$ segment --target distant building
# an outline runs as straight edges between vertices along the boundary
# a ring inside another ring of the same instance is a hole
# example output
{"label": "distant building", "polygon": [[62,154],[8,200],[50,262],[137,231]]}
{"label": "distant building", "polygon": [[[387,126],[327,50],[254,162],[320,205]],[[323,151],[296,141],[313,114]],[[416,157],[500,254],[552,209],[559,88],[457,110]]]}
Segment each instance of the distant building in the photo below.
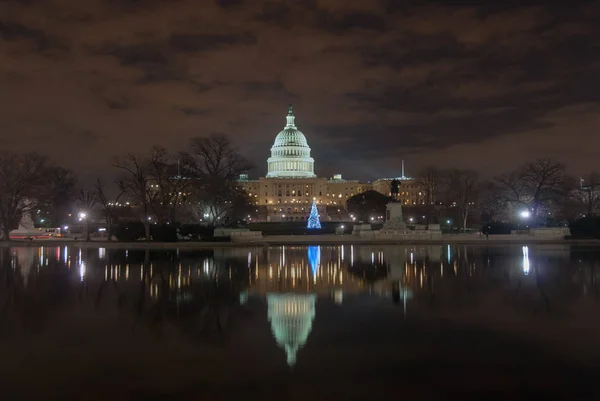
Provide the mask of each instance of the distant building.
{"label": "distant building", "polygon": [[399,189],[398,193],[395,197],[405,205],[422,205],[426,203],[425,194],[419,185],[417,179],[405,176],[404,167],[404,163],[402,160],[402,174],[400,177],[390,178],[379,178],[372,182],[372,189],[387,196],[392,196],[391,185],[393,180],[397,180],[399,184]]}
{"label": "distant building", "polygon": [[[391,197],[390,185],[393,178],[382,178],[370,183],[344,179],[341,174],[336,174],[331,178],[317,177],[314,171],[314,159],[310,156],[311,150],[305,136],[296,126],[292,108],[290,104],[284,129],[277,135],[271,150],[271,156],[267,160],[267,175],[256,180],[250,180],[246,174],[240,176],[239,183],[248,193],[252,201],[256,205],[260,220],[275,221],[302,221],[308,218],[312,201],[316,200],[319,210],[321,221],[340,221],[351,220],[345,208],[347,199],[359,193],[372,189]],[[406,204],[424,204],[424,197],[419,190],[415,179],[404,176],[404,166],[402,176],[397,178],[400,182],[400,193],[398,197]]]}

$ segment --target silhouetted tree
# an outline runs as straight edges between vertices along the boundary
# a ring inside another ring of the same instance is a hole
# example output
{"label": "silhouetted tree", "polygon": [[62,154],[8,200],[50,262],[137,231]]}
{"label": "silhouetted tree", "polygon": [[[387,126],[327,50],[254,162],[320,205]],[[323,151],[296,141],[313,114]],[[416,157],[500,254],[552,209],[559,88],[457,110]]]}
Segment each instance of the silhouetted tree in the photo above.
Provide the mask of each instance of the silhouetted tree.
{"label": "silhouetted tree", "polygon": [[561,163],[553,161],[549,159],[542,158],[534,161],[526,163],[513,171],[502,175],[496,178],[496,182],[503,188],[503,197],[510,205],[518,207],[519,206],[526,208],[531,211],[534,222],[539,217],[539,213],[542,209],[546,210],[553,203],[559,202],[566,197],[569,191],[567,184],[567,178],[565,172],[565,166]]}
{"label": "silhouetted tree", "polygon": [[10,231],[17,228],[23,216],[37,207],[42,191],[44,174],[48,166],[45,158],[35,153],[21,153],[2,151],[0,154],[0,224],[3,240],[10,241]]}
{"label": "silhouetted tree", "polygon": [[158,189],[153,188],[153,178],[151,172],[151,165],[157,161],[155,159],[162,157],[162,150],[159,148],[153,148],[149,157],[138,156],[130,153],[123,158],[116,158],[113,166],[119,169],[122,173],[121,177],[117,180],[120,190],[129,196],[137,206],[140,220],[144,226],[146,240],[150,240],[150,213],[152,205],[158,195]]}
{"label": "silhouetted tree", "polygon": [[82,221],[84,226],[84,235],[85,241],[90,241],[89,225],[89,221],[92,217],[94,212],[95,207],[98,202],[98,197],[96,192],[92,191],[80,190],[80,191],[77,197],[77,201],[82,210],[79,213],[79,217]]}
{"label": "silhouetted tree", "polygon": [[43,182],[42,193],[39,198],[38,207],[47,222],[47,226],[59,227],[67,221],[74,202],[76,197],[77,178],[73,172],[60,166],[54,165],[50,165],[45,170]]}
{"label": "silhouetted tree", "polygon": [[108,241],[112,241],[112,228],[115,222],[116,218],[116,214],[117,204],[119,200],[125,193],[121,187],[119,190],[119,192],[116,196],[112,201],[108,199],[106,192],[105,187],[99,178],[97,180],[95,186],[95,191],[97,195],[98,201],[101,206],[103,215],[105,219],[107,226],[107,231]]}
{"label": "silhouetted tree", "polygon": [[252,168],[252,164],[242,156],[225,135],[215,134],[207,137],[200,137],[192,139],[190,152],[182,155],[192,181],[192,195],[190,202],[196,210],[197,215],[215,224],[222,225],[235,219],[241,206],[246,213],[250,200],[237,182],[241,173],[245,173]]}
{"label": "silhouetted tree", "polygon": [[190,158],[186,156],[176,155],[169,154],[166,149],[157,146],[153,148],[153,156],[150,160],[149,167],[149,172],[152,178],[152,187],[155,191],[151,205],[152,209],[159,223],[175,223],[177,216],[177,212],[187,200],[193,181],[190,176],[191,172],[189,164]]}
{"label": "silhouetted tree", "polygon": [[371,217],[385,215],[386,211],[386,206],[390,201],[390,197],[384,195],[374,190],[368,190],[355,195],[349,198],[346,203],[347,205],[348,212],[356,216],[359,221],[369,221]]}
{"label": "silhouetted tree", "polygon": [[586,177],[581,179],[580,186],[576,192],[577,200],[579,200],[583,206],[586,215],[591,216],[596,215],[600,213],[600,173],[596,172],[592,172]]}
{"label": "silhouetted tree", "polygon": [[480,193],[480,185],[478,175],[475,171],[471,170],[452,169],[444,172],[444,186],[446,202],[450,207],[456,207],[463,231],[465,231],[467,226],[467,222],[470,215],[479,199]]}
{"label": "silhouetted tree", "polygon": [[421,171],[417,179],[416,184],[424,195],[424,201],[427,208],[427,215],[426,213],[427,224],[432,222],[432,216],[436,218],[433,221],[437,221],[438,219],[437,213],[435,205],[441,172],[437,167],[432,166],[428,166]]}
{"label": "silhouetted tree", "polygon": [[503,193],[504,189],[495,182],[493,181],[485,181],[481,183],[479,190],[480,194],[477,209],[481,212],[483,221],[488,222],[500,219],[506,211],[507,203]]}

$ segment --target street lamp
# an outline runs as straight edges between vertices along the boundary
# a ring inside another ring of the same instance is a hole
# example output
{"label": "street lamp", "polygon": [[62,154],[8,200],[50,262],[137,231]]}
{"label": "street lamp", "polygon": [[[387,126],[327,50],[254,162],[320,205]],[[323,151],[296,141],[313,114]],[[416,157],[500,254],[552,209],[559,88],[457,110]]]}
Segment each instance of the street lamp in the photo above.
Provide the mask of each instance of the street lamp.
{"label": "street lamp", "polygon": [[523,210],[522,212],[521,210],[520,216],[525,219],[527,219],[531,217],[531,212],[528,210]]}
{"label": "street lamp", "polygon": [[87,214],[86,212],[79,212],[78,217],[79,215],[79,221],[84,221],[85,241],[89,241],[90,239],[89,229],[88,225]]}

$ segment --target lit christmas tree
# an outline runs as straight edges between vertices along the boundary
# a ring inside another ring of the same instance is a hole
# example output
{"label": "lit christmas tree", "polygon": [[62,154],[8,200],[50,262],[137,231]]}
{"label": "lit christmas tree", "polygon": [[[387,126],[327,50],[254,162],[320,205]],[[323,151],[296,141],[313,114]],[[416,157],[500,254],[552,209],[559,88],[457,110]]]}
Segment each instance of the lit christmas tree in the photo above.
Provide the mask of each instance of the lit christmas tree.
{"label": "lit christmas tree", "polygon": [[316,204],[316,200],[313,200],[313,202],[310,215],[308,219],[308,221],[307,228],[312,229],[320,229],[321,227],[318,211]]}

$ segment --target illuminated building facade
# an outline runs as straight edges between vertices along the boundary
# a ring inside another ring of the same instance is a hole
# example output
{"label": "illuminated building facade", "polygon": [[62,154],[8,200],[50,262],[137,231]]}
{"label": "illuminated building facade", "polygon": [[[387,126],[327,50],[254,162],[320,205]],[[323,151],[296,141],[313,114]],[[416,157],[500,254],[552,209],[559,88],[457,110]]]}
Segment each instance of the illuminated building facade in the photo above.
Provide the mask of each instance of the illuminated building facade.
{"label": "illuminated building facade", "polygon": [[[311,149],[305,136],[295,124],[295,116],[290,104],[286,118],[286,126],[276,137],[267,162],[267,175],[256,180],[250,180],[247,175],[242,175],[238,182],[248,193],[254,204],[263,210],[262,220],[273,221],[306,221],[309,215],[313,198],[318,205],[321,221],[338,221],[351,220],[345,209],[347,199],[359,193],[373,189],[388,196],[391,179],[379,179],[372,183],[363,183],[356,180],[343,179],[341,174],[335,174],[332,178],[318,177],[314,172],[314,160],[311,156]],[[406,193],[406,204],[418,204],[416,181],[403,175],[397,179],[401,180],[402,194]]]}

